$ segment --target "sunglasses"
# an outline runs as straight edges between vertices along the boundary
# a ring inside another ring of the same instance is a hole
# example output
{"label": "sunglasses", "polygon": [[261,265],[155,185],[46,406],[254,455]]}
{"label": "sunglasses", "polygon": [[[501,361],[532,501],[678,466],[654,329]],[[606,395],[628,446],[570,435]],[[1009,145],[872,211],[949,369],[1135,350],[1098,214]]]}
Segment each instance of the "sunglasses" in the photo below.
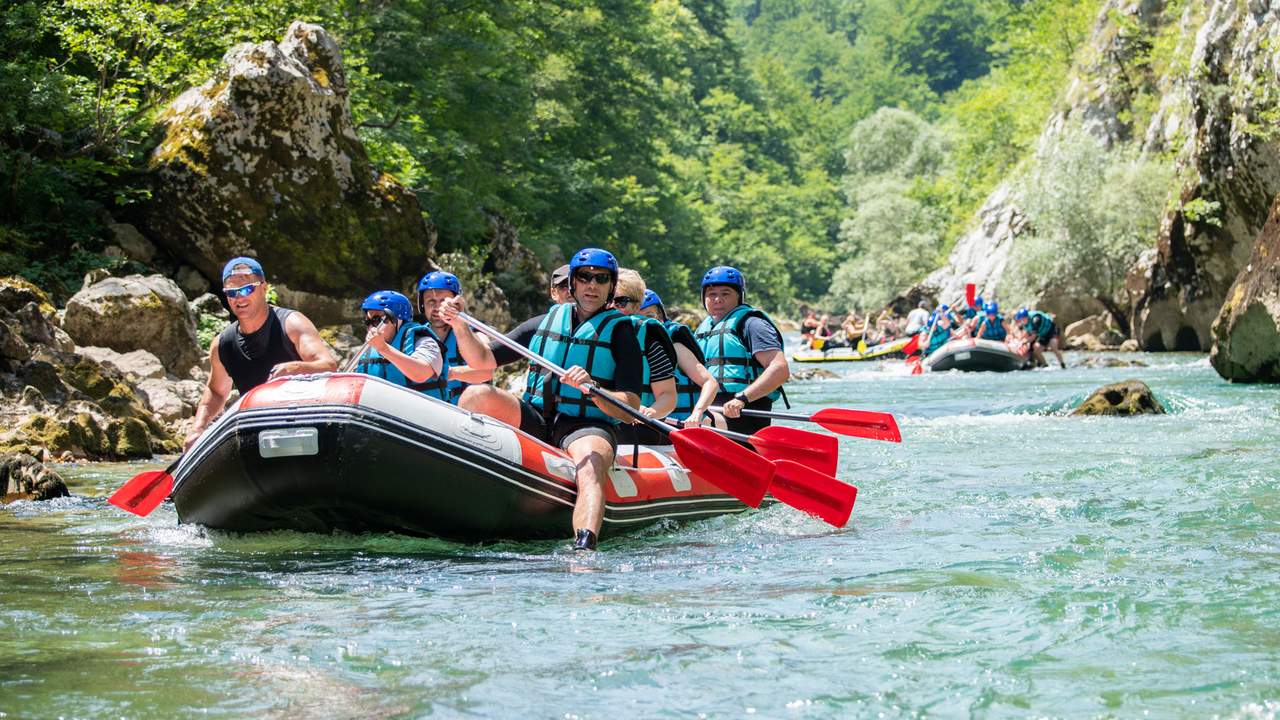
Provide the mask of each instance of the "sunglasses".
{"label": "sunglasses", "polygon": [[613,304],[618,307],[625,307],[637,301],[633,298],[625,296],[618,296],[613,299]]}
{"label": "sunglasses", "polygon": [[228,298],[238,298],[250,296],[258,286],[264,284],[261,282],[255,282],[236,288],[224,288],[223,293]]}
{"label": "sunglasses", "polygon": [[608,285],[612,280],[612,274],[607,272],[591,273],[593,272],[577,272],[574,277],[580,283],[594,283],[600,285]]}
{"label": "sunglasses", "polygon": [[385,323],[386,319],[386,315],[377,315],[372,317],[365,317],[364,322],[366,327],[374,327],[379,326]]}

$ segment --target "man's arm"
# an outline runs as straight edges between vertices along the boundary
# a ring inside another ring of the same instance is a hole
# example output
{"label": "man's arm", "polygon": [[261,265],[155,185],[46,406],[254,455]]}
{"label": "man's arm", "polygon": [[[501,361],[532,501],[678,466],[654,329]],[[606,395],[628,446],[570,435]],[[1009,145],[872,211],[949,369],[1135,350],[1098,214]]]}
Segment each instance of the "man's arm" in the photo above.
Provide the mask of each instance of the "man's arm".
{"label": "man's arm", "polygon": [[222,410],[233,387],[232,380],[222,364],[217,350],[218,338],[214,337],[209,352],[211,371],[200,401],[197,407],[193,423],[184,441],[184,452],[194,444],[211,422]]}
{"label": "man's arm", "polygon": [[[462,376],[456,378],[468,382],[484,382],[492,377],[492,373],[487,377],[479,377],[485,371],[491,371],[498,366],[492,350],[487,342],[481,341],[467,324],[458,316],[458,312],[465,310],[465,302],[462,296],[456,296],[443,301],[440,309],[441,315],[448,323],[455,336],[459,355],[465,363],[465,370],[458,368]],[[469,378],[481,378],[476,380]]]}
{"label": "man's arm", "polygon": [[285,330],[302,360],[280,363],[273,367],[268,380],[286,376],[330,372],[337,370],[337,363],[331,351],[310,320],[300,312],[294,312],[288,315],[285,324]]}

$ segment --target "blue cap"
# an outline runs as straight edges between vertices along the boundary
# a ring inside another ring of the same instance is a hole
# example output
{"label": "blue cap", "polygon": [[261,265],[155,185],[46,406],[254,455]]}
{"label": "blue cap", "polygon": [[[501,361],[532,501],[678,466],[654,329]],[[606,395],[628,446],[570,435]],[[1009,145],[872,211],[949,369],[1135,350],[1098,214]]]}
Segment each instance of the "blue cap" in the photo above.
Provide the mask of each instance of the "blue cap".
{"label": "blue cap", "polygon": [[220,277],[224,283],[231,275],[238,274],[253,274],[265,278],[265,274],[260,263],[256,259],[246,256],[241,256],[232,259],[225,264]]}
{"label": "blue cap", "polygon": [[661,299],[657,293],[651,289],[647,289],[644,295],[641,303],[639,307],[642,310],[648,307],[655,306],[662,307],[663,303]]}

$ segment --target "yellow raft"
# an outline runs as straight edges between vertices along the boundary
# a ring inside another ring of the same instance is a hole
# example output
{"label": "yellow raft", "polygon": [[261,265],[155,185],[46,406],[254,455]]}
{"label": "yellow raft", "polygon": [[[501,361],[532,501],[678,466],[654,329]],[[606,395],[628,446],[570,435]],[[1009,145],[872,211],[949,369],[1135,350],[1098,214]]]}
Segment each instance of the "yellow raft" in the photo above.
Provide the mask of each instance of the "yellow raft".
{"label": "yellow raft", "polygon": [[859,352],[857,348],[848,346],[828,349],[802,349],[792,354],[791,359],[797,362],[822,362],[859,361],[881,359],[899,352],[909,343],[911,337],[906,337],[866,348],[864,352]]}

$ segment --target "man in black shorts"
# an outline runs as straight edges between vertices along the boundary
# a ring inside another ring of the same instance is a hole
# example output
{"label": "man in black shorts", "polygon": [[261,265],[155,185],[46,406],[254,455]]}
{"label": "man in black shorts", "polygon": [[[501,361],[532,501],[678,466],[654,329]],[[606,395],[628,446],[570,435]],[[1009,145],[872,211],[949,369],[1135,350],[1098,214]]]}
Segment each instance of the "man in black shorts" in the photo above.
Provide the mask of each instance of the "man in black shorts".
{"label": "man in black shorts", "polygon": [[[562,379],[531,364],[522,398],[492,386],[474,385],[464,390],[458,405],[470,411],[486,414],[565,450],[576,463],[577,500],[573,515],[576,549],[594,549],[603,519],[604,500],[603,487],[616,454],[618,422],[630,422],[631,416],[594,396],[582,393],[582,386],[588,383],[637,409],[643,386],[643,358],[632,323],[610,306],[618,278],[618,263],[611,253],[590,247],[575,254],[570,263],[571,302],[555,305],[545,314],[523,322],[507,336],[567,370]],[[519,354],[496,342],[491,346],[495,367],[521,359]],[[449,323],[457,316],[454,304],[447,300],[440,306],[440,315]]]}

